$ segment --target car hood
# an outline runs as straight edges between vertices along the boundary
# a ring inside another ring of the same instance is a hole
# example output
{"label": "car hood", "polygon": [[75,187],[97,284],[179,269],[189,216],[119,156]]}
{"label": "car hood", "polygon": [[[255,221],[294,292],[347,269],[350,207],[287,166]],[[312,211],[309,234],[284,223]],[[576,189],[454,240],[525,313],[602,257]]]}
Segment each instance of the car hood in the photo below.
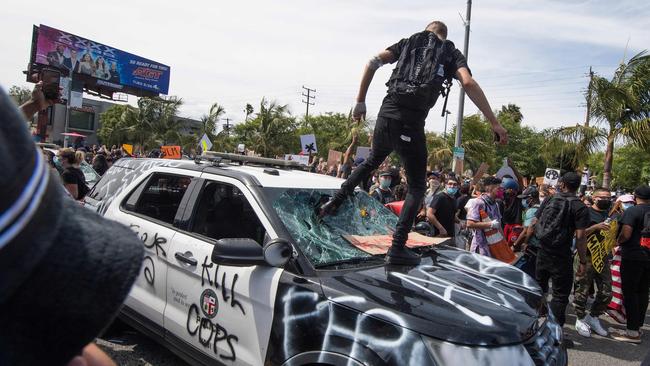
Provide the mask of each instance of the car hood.
{"label": "car hood", "polygon": [[[326,273],[322,273],[321,280],[324,294],[332,301],[362,312],[380,308],[383,314],[391,314],[383,319],[392,322],[427,336],[455,343],[469,345],[501,345],[519,343],[529,338],[536,331],[538,314],[542,304],[541,290],[532,278],[516,268],[491,258],[447,247],[441,246],[426,254],[418,266],[406,266],[386,265]],[[349,301],[351,297],[358,300]]]}

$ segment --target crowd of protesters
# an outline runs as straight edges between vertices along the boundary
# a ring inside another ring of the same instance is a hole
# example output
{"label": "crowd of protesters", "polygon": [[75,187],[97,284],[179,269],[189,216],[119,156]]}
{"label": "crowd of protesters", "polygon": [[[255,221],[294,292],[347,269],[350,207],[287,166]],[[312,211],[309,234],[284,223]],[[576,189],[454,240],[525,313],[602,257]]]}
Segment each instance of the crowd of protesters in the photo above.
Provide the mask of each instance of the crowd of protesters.
{"label": "crowd of protesters", "polygon": [[[594,333],[621,341],[635,343],[641,343],[639,328],[643,325],[648,304],[648,289],[650,282],[650,187],[642,186],[630,193],[595,187],[587,166],[581,173],[566,172],[555,185],[537,184],[533,178],[528,182],[511,166],[513,174],[499,177],[486,175],[475,180],[469,176],[458,176],[452,172],[438,169],[427,172],[427,190],[414,226],[415,230],[425,235],[451,238],[453,244],[459,248],[495,258],[518,267],[537,280],[544,293],[550,296],[550,308],[558,323],[565,324],[566,310],[571,296],[576,315],[575,329],[580,336],[589,337]],[[388,158],[360,187],[398,215],[408,187],[403,168],[392,165]],[[364,159],[353,159],[347,150],[343,162],[330,165],[323,159],[315,160],[311,166],[312,172],[344,178]],[[627,328],[624,330],[604,327],[598,318],[606,314]],[[592,251],[605,252],[595,256]]]}

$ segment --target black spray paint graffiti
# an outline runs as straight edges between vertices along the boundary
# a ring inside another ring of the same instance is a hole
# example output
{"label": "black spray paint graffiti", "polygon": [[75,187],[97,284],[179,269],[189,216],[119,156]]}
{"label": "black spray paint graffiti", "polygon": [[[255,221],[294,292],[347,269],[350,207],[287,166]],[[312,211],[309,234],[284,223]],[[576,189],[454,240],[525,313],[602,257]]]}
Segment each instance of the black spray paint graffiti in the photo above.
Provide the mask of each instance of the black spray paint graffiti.
{"label": "black spray paint graffiti", "polygon": [[[153,240],[147,245],[148,233],[144,232],[140,235],[139,228],[140,230],[140,226],[135,224],[130,224],[129,228],[135,232],[143,243],[145,248],[150,249],[155,248],[156,252],[156,256],[160,256],[167,257],[166,252],[162,246],[162,245],[167,243],[167,239],[163,237],[160,237],[158,233],[154,233]],[[149,285],[154,286],[155,282],[155,267],[153,259],[149,254],[144,257],[143,272],[145,279]]]}
{"label": "black spray paint graffiti", "polygon": [[[205,347],[212,348],[213,352],[223,360],[228,361],[236,361],[236,354],[233,342],[238,344],[238,336],[229,334],[227,330],[216,322],[213,322],[209,319],[202,316],[197,305],[193,304],[189,306],[187,318],[186,329],[191,336],[197,336],[200,344]],[[226,342],[230,354],[219,354],[218,345],[222,342]]]}
{"label": "black spray paint graffiti", "polygon": [[[222,298],[225,303],[230,303],[230,307],[238,307],[244,315],[246,314],[242,305],[235,297],[235,288],[239,275],[235,272],[230,285],[230,289],[227,288],[226,283],[227,278],[226,273],[222,273],[221,284],[219,284],[218,275],[219,267],[218,263],[216,266],[213,262],[208,263],[210,257],[205,256],[202,266],[202,287],[207,282],[210,286],[214,286],[217,290],[221,289]],[[213,276],[214,282],[211,277],[209,270],[214,267],[215,267]]]}
{"label": "black spray paint graffiti", "polygon": [[155,282],[155,266],[153,260],[150,256],[146,256],[144,257],[143,266],[144,275],[146,282],[153,286]]}

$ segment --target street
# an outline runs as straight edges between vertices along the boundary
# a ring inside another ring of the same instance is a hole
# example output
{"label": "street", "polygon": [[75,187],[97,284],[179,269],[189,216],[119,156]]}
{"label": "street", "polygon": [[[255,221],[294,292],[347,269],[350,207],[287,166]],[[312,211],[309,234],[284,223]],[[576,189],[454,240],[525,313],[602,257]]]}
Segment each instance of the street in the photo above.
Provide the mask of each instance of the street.
{"label": "street", "polygon": [[[591,366],[625,366],[640,365],[650,350],[648,346],[650,339],[650,315],[646,318],[641,345],[628,344],[595,335],[590,338],[583,338],[576,333],[574,328],[575,318],[570,305],[565,331],[575,343],[575,347],[569,350],[569,365],[576,366],[586,365]],[[126,366],[184,366],[188,364],[175,355],[146,336],[122,324],[110,328],[102,338],[97,339],[97,344],[111,356],[119,365]],[[607,316],[603,316],[602,320],[605,327],[617,326],[613,320]]]}

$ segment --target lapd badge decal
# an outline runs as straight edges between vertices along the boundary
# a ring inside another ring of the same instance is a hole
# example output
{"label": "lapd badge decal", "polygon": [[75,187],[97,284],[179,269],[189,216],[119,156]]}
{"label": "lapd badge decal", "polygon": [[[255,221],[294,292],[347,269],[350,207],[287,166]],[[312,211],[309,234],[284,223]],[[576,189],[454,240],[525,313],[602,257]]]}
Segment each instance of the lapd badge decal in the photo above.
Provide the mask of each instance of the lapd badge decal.
{"label": "lapd badge decal", "polygon": [[207,289],[202,292],[200,299],[201,307],[203,313],[207,318],[211,319],[215,317],[218,310],[218,306],[217,295],[212,289]]}

